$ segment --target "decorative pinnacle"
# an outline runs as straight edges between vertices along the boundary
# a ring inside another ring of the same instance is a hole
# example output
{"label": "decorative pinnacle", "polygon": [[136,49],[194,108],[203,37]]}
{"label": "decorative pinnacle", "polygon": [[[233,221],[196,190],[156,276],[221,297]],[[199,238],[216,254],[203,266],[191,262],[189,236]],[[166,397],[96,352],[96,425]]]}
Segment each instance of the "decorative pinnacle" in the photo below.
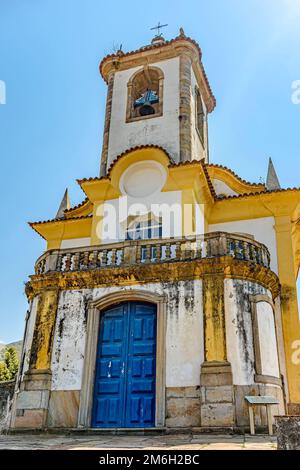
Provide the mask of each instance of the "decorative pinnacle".
{"label": "decorative pinnacle", "polygon": [[55,218],[57,219],[61,219],[64,218],[64,211],[70,208],[70,201],[68,191],[68,189],[66,189],[62,200]]}
{"label": "decorative pinnacle", "polygon": [[268,171],[267,175],[266,186],[268,190],[273,190],[280,189],[281,187],[271,158],[269,158]]}

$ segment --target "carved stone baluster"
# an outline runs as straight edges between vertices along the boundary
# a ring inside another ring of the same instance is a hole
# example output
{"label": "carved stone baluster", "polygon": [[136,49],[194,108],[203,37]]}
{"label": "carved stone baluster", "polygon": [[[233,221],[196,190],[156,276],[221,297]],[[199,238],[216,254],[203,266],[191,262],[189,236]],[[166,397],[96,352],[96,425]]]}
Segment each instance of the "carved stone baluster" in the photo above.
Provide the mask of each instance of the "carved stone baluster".
{"label": "carved stone baluster", "polygon": [[111,251],[112,255],[111,256],[111,265],[115,266],[116,264],[116,250],[114,247]]}
{"label": "carved stone baluster", "polygon": [[71,265],[71,253],[67,253],[66,255],[65,266],[65,271],[70,271]]}
{"label": "carved stone baluster", "polygon": [[197,238],[196,241],[196,250],[195,257],[198,258],[202,258],[202,240],[201,238]]}
{"label": "carved stone baluster", "polygon": [[218,257],[219,255],[219,237],[213,237],[215,238],[211,239],[211,256],[214,257]]}
{"label": "carved stone baluster", "polygon": [[102,252],[102,264],[103,266],[107,266],[107,253],[108,255],[107,249],[104,249]]}
{"label": "carved stone baluster", "polygon": [[262,255],[262,248],[257,247],[256,249],[257,251],[257,263],[259,264],[263,264]]}
{"label": "carved stone baluster", "polygon": [[147,245],[146,246],[146,257],[145,262],[148,263],[151,261],[151,245],[149,244]]}
{"label": "carved stone baluster", "polygon": [[227,244],[226,242],[227,247],[226,254],[228,256],[232,256],[231,249],[231,239],[229,238],[227,238]]}
{"label": "carved stone baluster", "polygon": [[137,243],[136,250],[136,263],[139,264],[141,263],[142,259],[142,254],[143,246],[138,244]]}
{"label": "carved stone baluster", "polygon": [[191,252],[192,254],[191,245],[191,241],[189,240],[187,240],[185,244],[184,257],[184,259],[191,259]]}
{"label": "carved stone baluster", "polygon": [[208,257],[208,258],[212,256],[212,248],[211,250],[212,244],[212,239],[210,238],[209,237],[206,241],[206,257]]}
{"label": "carved stone baluster", "polygon": [[165,246],[165,259],[168,260],[171,258],[171,243],[166,243]]}
{"label": "carved stone baluster", "polygon": [[239,258],[239,242],[238,240],[234,240],[234,258]]}
{"label": "carved stone baluster", "polygon": [[93,251],[90,258],[90,267],[91,269],[95,269],[97,266],[97,262],[98,252],[97,250],[93,250]]}
{"label": "carved stone baluster", "polygon": [[266,248],[266,265],[264,266],[269,267],[270,267],[270,254],[268,250]]}
{"label": "carved stone baluster", "polygon": [[37,271],[36,274],[44,274],[45,272],[46,259],[42,259],[44,260],[41,260],[37,267]]}
{"label": "carved stone baluster", "polygon": [[176,252],[175,250],[176,255],[176,259],[179,260],[180,260],[182,255],[182,251],[181,247],[182,243],[181,241],[177,241],[176,244]]}
{"label": "carved stone baluster", "polygon": [[79,269],[80,271],[84,269],[84,254],[85,253],[81,252],[79,254]]}
{"label": "carved stone baluster", "polygon": [[58,259],[57,257],[57,262],[56,271],[60,271],[58,272],[62,271],[62,254],[59,254]]}
{"label": "carved stone baluster", "polygon": [[255,247],[252,243],[250,248],[251,256],[251,261],[256,262],[256,252]]}
{"label": "carved stone baluster", "polygon": [[73,263],[73,267],[74,271],[77,271],[81,268],[79,267],[80,261],[80,253],[78,252],[74,254]]}
{"label": "carved stone baluster", "polygon": [[37,265],[36,263],[35,269],[35,273],[36,275],[40,274],[40,263],[38,263]]}
{"label": "carved stone baluster", "polygon": [[219,255],[221,256],[225,256],[227,252],[227,238],[225,234],[223,233],[222,233],[219,238]]}
{"label": "carved stone baluster", "polygon": [[243,259],[248,260],[246,261],[250,260],[250,256],[249,243],[245,241],[243,243]]}
{"label": "carved stone baluster", "polygon": [[74,267],[74,263],[75,253],[72,253],[70,257],[70,271],[74,271],[75,270]]}
{"label": "carved stone baluster", "polygon": [[161,244],[157,244],[156,247],[156,261],[161,261]]}
{"label": "carved stone baluster", "polygon": [[117,253],[118,253],[117,258],[117,263],[118,265],[122,265],[124,262],[124,249],[122,248],[120,249],[119,249]]}
{"label": "carved stone baluster", "polygon": [[86,251],[84,253],[83,261],[84,269],[86,270],[88,269],[89,261],[89,253],[90,252]]}

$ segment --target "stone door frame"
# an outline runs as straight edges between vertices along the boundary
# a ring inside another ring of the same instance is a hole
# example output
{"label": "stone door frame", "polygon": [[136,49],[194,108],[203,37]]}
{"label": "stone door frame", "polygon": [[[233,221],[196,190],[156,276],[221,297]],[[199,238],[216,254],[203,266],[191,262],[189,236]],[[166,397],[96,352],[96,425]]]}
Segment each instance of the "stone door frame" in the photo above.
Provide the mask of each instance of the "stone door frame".
{"label": "stone door frame", "polygon": [[83,374],[78,417],[78,428],[90,428],[91,426],[93,399],[93,394],[96,366],[96,359],[99,331],[100,317],[104,310],[117,303],[135,301],[148,302],[156,305],[157,309],[157,328],[156,351],[156,384],[155,427],[163,427],[165,424],[165,405],[166,361],[166,296],[142,290],[129,290],[127,291],[120,291],[106,295],[89,303],[87,318],[87,327]]}

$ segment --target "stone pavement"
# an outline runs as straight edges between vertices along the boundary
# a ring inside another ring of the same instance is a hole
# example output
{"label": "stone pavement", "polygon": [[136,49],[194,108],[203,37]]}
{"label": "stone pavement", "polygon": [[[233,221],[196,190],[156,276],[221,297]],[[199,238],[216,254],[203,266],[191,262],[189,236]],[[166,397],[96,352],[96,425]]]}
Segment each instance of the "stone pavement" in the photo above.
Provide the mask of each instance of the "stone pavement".
{"label": "stone pavement", "polygon": [[0,435],[0,449],[29,450],[37,449],[58,450],[99,450],[116,449],[120,450],[129,449],[154,450],[245,450],[277,450],[276,436],[259,435],[257,436],[243,435],[222,435],[182,434],[147,436],[103,435],[85,435],[87,436],[36,434],[32,435],[26,434],[18,434],[16,435]]}

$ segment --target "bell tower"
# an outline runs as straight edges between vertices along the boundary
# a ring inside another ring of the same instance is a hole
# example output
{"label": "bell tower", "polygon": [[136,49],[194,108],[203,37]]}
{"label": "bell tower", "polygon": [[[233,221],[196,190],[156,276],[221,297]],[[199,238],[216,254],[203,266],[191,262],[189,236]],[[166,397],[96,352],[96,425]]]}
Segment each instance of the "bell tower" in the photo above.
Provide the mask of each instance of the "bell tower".
{"label": "bell tower", "polygon": [[125,53],[121,50],[104,58],[99,67],[101,75],[108,85],[101,163],[101,177],[106,174],[112,162],[126,150],[143,145],[155,145],[164,148],[175,163],[203,159],[208,163],[208,134],[207,115],[215,108],[215,99],[211,91],[201,60],[202,55],[199,45],[193,40],[185,35],[181,27],[179,36],[169,41],[165,40],[161,34],[155,36],[150,44],[135,51]]}

